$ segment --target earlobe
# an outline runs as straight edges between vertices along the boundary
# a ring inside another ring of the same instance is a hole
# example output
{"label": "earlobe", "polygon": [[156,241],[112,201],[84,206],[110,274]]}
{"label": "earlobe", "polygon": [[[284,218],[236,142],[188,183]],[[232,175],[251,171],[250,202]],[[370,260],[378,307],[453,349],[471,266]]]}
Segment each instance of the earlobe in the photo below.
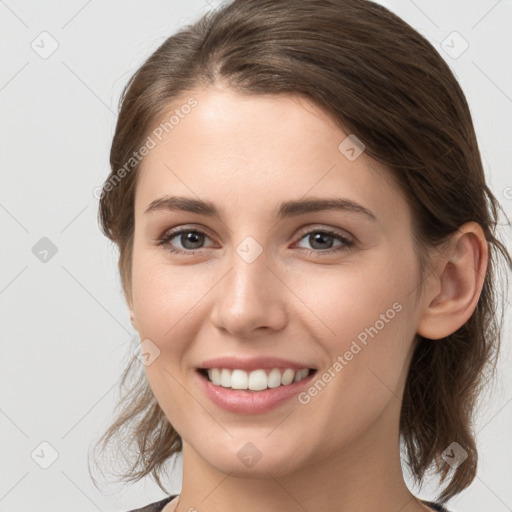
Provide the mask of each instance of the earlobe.
{"label": "earlobe", "polygon": [[138,331],[137,324],[135,319],[135,315],[132,306],[129,306],[130,316],[130,320],[132,325],[136,331]]}
{"label": "earlobe", "polygon": [[488,245],[480,225],[474,222],[467,222],[453,236],[447,249],[440,255],[437,267],[438,271],[430,280],[429,288],[434,296],[425,294],[426,304],[416,332],[427,339],[438,339],[449,336],[462,326],[472,315],[477,305],[483,285],[488,261]]}

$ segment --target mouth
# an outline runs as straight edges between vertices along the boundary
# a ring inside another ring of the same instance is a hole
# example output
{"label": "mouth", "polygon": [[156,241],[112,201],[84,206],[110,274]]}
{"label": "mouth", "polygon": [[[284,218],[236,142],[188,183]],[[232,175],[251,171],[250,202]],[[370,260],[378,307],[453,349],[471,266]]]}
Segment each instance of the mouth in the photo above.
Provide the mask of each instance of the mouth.
{"label": "mouth", "polygon": [[241,369],[221,368],[196,368],[195,372],[198,377],[198,384],[208,398],[219,407],[232,414],[246,414],[250,415],[266,413],[290,401],[312,383],[317,372],[316,368],[261,368],[247,372]]}
{"label": "mouth", "polygon": [[215,386],[226,388],[235,391],[258,392],[265,391],[270,389],[289,386],[312,376],[317,373],[317,369],[313,368],[294,369],[290,368],[263,368],[251,371],[245,371],[240,369],[220,368],[197,368],[196,371],[203,378]]}

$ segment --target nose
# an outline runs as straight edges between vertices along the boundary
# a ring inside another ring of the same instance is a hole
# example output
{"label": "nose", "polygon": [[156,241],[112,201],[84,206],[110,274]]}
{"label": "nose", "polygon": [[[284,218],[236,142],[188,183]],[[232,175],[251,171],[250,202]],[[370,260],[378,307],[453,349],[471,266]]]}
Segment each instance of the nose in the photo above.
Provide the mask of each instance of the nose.
{"label": "nose", "polygon": [[250,263],[234,251],[231,268],[214,289],[214,304],[211,315],[211,322],[219,329],[226,331],[239,338],[246,338],[261,334],[266,336],[271,332],[283,329],[286,324],[288,316],[286,300],[288,289],[269,263],[264,252]]}

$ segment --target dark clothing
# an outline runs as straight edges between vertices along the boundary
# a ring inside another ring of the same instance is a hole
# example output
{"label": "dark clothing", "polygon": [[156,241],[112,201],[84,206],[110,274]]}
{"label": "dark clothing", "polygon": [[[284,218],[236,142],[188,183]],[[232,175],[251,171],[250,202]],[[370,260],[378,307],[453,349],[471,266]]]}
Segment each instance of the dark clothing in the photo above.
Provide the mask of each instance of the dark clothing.
{"label": "dark clothing", "polygon": [[[128,512],[160,512],[164,507],[168,503],[178,495],[172,495],[161,500],[153,503],[141,508],[130,511]],[[449,512],[447,509],[436,503],[423,500],[421,500],[424,504],[430,507],[437,512]]]}
{"label": "dark clothing", "polygon": [[440,512],[449,512],[446,508],[437,503],[423,500],[419,500],[426,505],[430,507],[434,510]]}
{"label": "dark clothing", "polygon": [[177,496],[178,495],[171,495],[157,502],[155,502],[146,506],[142,508],[136,509],[129,511],[130,512],[160,512],[164,507],[164,506]]}

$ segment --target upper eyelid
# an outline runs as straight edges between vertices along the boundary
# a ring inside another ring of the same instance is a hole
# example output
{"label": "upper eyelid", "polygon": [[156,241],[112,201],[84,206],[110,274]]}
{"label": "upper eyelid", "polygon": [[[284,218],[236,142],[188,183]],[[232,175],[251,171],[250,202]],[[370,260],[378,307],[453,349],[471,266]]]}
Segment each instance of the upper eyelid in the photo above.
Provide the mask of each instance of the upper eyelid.
{"label": "upper eyelid", "polygon": [[334,235],[346,238],[355,239],[355,237],[347,231],[340,228],[328,227],[314,226],[310,226],[305,228],[299,232],[299,236],[303,236],[312,232],[321,231],[325,231],[330,232]]}

